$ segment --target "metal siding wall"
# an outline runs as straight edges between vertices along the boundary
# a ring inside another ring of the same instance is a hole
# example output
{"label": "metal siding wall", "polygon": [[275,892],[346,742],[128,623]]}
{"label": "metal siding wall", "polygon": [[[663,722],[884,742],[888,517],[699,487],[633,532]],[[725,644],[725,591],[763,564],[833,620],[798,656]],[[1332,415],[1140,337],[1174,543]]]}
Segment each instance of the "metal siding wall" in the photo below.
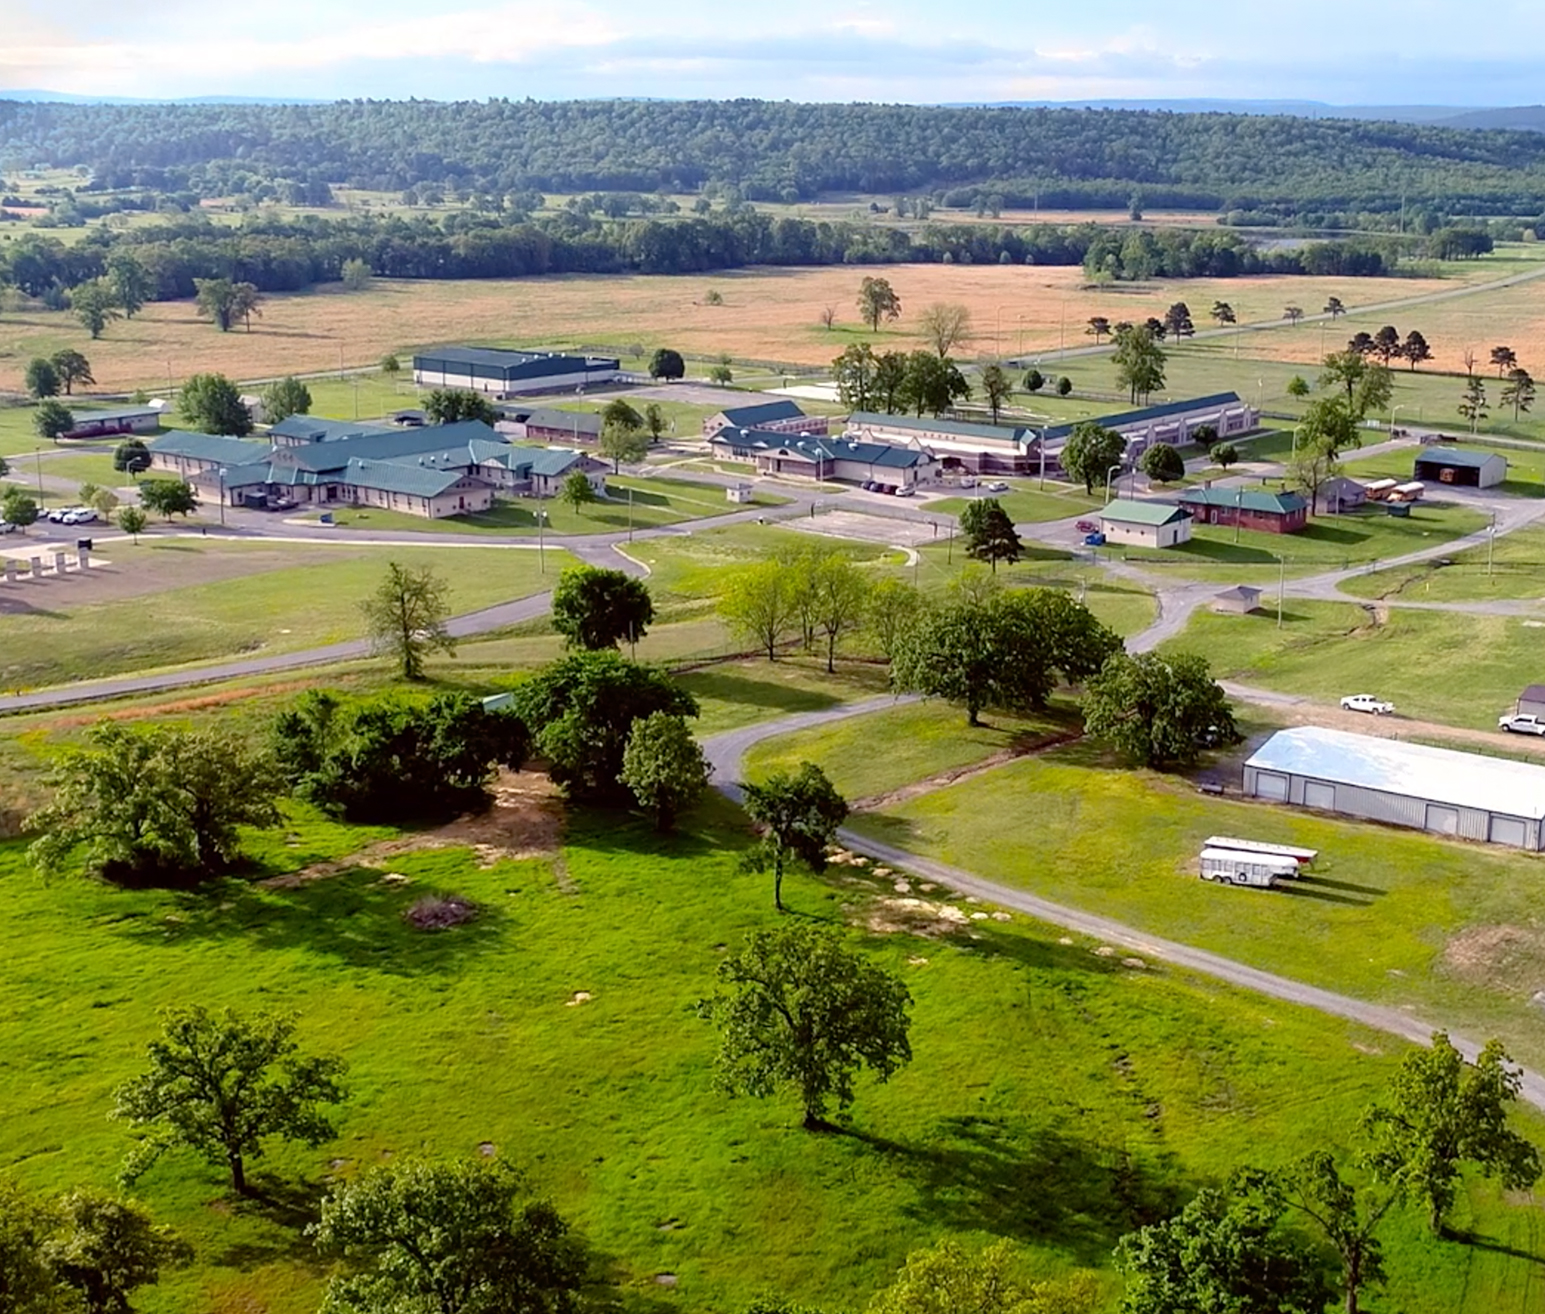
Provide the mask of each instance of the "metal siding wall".
{"label": "metal siding wall", "polygon": [[1427,801],[1343,784],[1336,784],[1337,812],[1348,815],[1421,829],[1425,829]]}
{"label": "metal siding wall", "polygon": [[1466,839],[1490,842],[1490,824],[1491,814],[1486,811],[1467,808],[1458,808],[1459,818],[1458,836]]}

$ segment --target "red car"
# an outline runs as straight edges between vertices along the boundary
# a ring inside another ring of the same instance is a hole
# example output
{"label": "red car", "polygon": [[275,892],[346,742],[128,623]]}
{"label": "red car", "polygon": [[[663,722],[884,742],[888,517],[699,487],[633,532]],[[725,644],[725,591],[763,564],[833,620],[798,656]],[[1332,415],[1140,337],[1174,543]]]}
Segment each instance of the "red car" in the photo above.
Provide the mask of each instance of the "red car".
{"label": "red car", "polygon": [[1075,527],[1078,532],[1087,534],[1097,532],[1101,529],[1098,522],[1087,520],[1078,520]]}

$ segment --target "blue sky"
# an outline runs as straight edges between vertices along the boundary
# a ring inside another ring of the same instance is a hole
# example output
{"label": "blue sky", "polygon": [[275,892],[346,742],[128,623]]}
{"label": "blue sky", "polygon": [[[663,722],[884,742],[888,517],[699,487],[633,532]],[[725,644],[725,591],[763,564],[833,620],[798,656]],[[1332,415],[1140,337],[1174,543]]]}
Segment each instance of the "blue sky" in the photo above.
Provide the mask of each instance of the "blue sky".
{"label": "blue sky", "polygon": [[802,100],[892,100],[922,102],[1104,98],[1293,98],[1364,104],[1520,104],[1540,101],[1545,8],[1538,0],[1498,0],[1461,28],[1453,0],[1408,0],[1397,6],[1360,6],[1343,0],[1182,0],[1050,4],[1040,0],[980,0],[962,7],[916,1],[789,0],[754,5],[698,0],[580,0],[568,5],[520,0],[175,0],[0,0],[0,87],[135,96],[259,95],[305,97],[535,98],[749,96]]}

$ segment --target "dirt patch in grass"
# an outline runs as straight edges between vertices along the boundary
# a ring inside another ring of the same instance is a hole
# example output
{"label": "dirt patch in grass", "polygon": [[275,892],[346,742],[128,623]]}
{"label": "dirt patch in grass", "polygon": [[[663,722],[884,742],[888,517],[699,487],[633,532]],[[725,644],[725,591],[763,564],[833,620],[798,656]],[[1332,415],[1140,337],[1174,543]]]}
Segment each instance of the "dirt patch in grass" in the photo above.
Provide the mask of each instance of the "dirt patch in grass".
{"label": "dirt patch in grass", "polygon": [[1505,924],[1473,927],[1450,939],[1444,949],[1443,963],[1450,972],[1466,981],[1512,993],[1532,993],[1545,988],[1545,931]]}
{"label": "dirt patch in grass", "polygon": [[972,778],[1023,757],[1044,752],[1082,739],[1082,731],[1073,730],[1050,735],[1024,736],[979,762],[951,770],[888,792],[856,800],[849,806],[852,812],[874,812],[900,805],[921,796]]}
{"label": "dirt patch in grass", "polygon": [[338,860],[316,864],[263,882],[271,888],[292,888],[358,867],[380,865],[382,860],[409,853],[448,848],[471,848],[485,870],[499,861],[554,857],[559,852],[564,824],[561,797],[548,777],[534,772],[505,771],[499,774],[491,790],[492,804],[486,811],[467,814],[443,826],[375,844]]}
{"label": "dirt patch in grass", "polygon": [[73,714],[49,720],[47,729],[55,731],[93,725],[102,720],[119,721],[134,721],[209,710],[256,698],[276,696],[313,688],[314,680],[298,680],[259,686],[241,687],[201,696],[151,704]]}

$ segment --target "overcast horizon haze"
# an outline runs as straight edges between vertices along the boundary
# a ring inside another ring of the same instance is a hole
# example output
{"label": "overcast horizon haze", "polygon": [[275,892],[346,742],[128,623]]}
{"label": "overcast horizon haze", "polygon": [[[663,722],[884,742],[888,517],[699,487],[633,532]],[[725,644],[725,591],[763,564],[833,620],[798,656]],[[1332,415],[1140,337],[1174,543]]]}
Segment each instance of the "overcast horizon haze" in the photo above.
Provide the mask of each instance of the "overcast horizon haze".
{"label": "overcast horizon haze", "polygon": [[1175,0],[1163,9],[1114,0],[1095,13],[1046,12],[997,0],[984,0],[940,29],[937,6],[913,0],[831,5],[802,0],[734,12],[702,0],[661,0],[649,7],[595,0],[563,10],[525,0],[454,0],[439,14],[403,0],[272,0],[260,7],[197,6],[188,0],[107,3],[101,0],[0,0],[0,89],[139,98],[256,97],[309,100],[660,97],[935,103],[1131,99],[1307,100],[1339,105],[1501,106],[1540,101],[1540,59],[1517,53],[1545,47],[1545,6],[1500,0],[1454,55],[1453,7],[1415,0],[1392,14],[1315,0],[1219,11],[1216,0]]}

